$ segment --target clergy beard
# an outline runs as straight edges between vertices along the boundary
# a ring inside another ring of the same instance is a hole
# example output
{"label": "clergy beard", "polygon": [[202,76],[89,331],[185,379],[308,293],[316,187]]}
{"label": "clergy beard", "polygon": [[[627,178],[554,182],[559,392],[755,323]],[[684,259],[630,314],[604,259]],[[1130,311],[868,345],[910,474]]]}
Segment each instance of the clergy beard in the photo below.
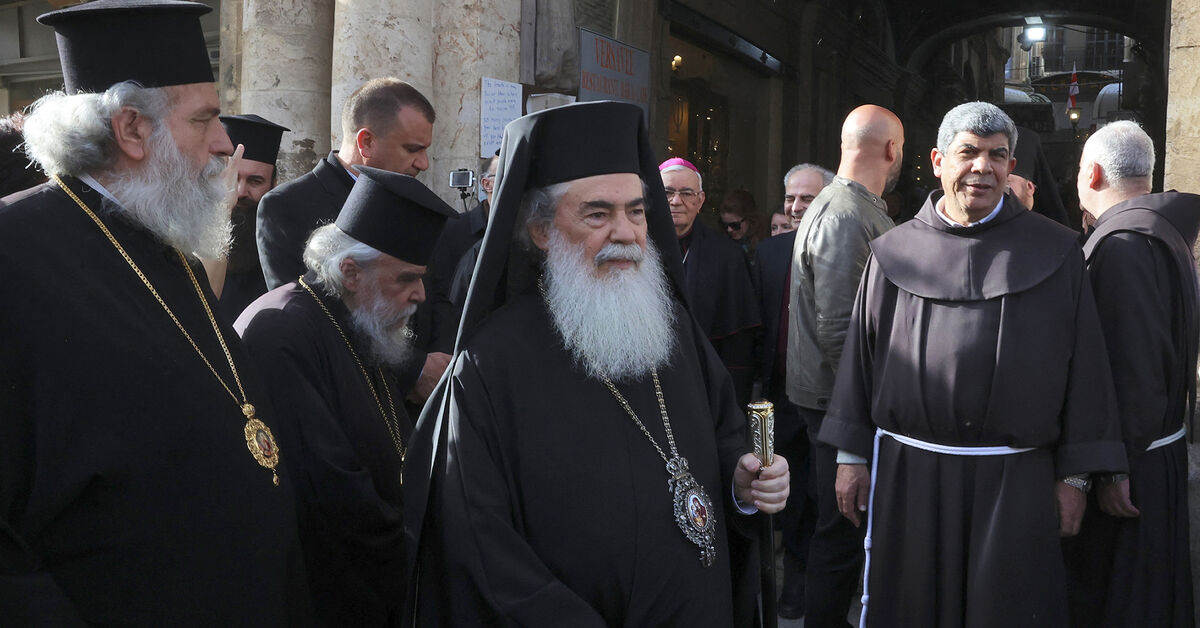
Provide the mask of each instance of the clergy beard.
{"label": "clergy beard", "polygon": [[242,272],[258,268],[259,261],[256,240],[256,215],[258,202],[248,198],[243,198],[238,200],[231,213],[232,234],[233,238],[229,253],[229,271]]}
{"label": "clergy beard", "polygon": [[[545,270],[547,303],[554,325],[569,352],[591,377],[615,380],[639,378],[668,363],[674,343],[675,313],[658,252],[648,240],[645,251],[636,244],[608,244],[591,260],[585,260],[582,249],[569,243],[555,228],[551,227]],[[605,276],[598,278],[592,273],[600,263],[614,257],[637,261],[636,267],[629,269],[612,268]]]}
{"label": "clergy beard", "polygon": [[391,366],[398,366],[408,358],[412,351],[412,345],[404,325],[415,312],[417,306],[411,305],[399,310],[379,293],[377,284],[373,281],[367,281],[373,288],[373,292],[360,299],[361,303],[350,311],[350,322],[353,329],[360,335],[368,340],[370,354],[373,361]]}
{"label": "clergy beard", "polygon": [[128,217],[156,235],[166,244],[206,259],[220,259],[226,255],[230,247],[231,229],[228,208],[224,205],[226,193],[220,176],[225,166],[224,158],[212,156],[203,168],[195,168],[178,148],[165,125],[160,125],[150,136],[148,151],[149,158],[141,168],[117,174],[104,184],[121,205],[114,210]]}

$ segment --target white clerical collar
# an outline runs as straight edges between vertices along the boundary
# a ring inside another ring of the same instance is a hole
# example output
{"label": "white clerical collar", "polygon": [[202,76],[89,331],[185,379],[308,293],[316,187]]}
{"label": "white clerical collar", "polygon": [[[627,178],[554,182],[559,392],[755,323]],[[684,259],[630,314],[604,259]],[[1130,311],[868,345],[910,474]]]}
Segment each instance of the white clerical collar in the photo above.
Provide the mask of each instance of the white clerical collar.
{"label": "white clerical collar", "polygon": [[985,217],[978,221],[969,223],[966,225],[956,222],[949,218],[944,209],[945,199],[944,197],[935,204],[935,212],[938,217],[949,226],[953,228],[962,228],[971,227],[985,223],[993,219],[1000,211],[1003,205],[1003,195],[1000,200],[992,211]]}
{"label": "white clerical collar", "polygon": [[77,178],[91,188],[99,193],[104,197],[108,199],[120,207],[121,205],[120,201],[109,191],[90,175],[86,174],[80,174]]}

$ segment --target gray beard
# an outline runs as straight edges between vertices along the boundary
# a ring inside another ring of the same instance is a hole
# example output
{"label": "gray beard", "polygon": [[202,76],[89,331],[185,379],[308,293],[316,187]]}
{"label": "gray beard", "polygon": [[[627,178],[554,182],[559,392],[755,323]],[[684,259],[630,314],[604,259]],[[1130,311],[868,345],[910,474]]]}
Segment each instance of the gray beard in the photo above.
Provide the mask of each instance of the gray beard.
{"label": "gray beard", "polygon": [[390,303],[380,295],[376,286],[375,292],[360,305],[350,311],[350,322],[353,329],[368,341],[371,361],[389,366],[398,366],[405,362],[412,353],[412,344],[404,324],[415,313],[416,305],[410,305],[399,311]]}
{"label": "gray beard", "polygon": [[222,259],[229,251],[232,229],[228,209],[225,205],[226,192],[220,177],[225,165],[224,159],[213,156],[201,170],[194,168],[178,148],[164,124],[151,135],[148,153],[150,157],[142,168],[117,174],[105,183],[107,189],[120,202],[118,207],[106,201],[106,207],[127,217],[159,237],[163,242],[184,252],[208,259]]}
{"label": "gray beard", "polygon": [[[590,377],[617,380],[640,378],[665,365],[670,359],[675,339],[675,310],[658,252],[648,240],[645,251],[636,244],[625,245],[609,244],[599,252],[594,260],[584,260],[583,249],[569,243],[555,228],[551,227],[545,270],[547,303],[554,326],[569,353]],[[638,261],[636,267],[624,270],[612,269],[605,277],[597,278],[592,274],[599,263],[615,257]]]}

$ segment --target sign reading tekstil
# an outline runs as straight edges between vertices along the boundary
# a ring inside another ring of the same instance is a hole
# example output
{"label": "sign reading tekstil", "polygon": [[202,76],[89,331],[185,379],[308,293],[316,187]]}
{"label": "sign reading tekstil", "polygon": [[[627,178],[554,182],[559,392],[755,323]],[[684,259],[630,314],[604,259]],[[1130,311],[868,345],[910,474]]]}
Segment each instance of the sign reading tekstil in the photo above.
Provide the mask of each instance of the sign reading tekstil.
{"label": "sign reading tekstil", "polygon": [[584,29],[580,29],[580,74],[579,101],[613,100],[632,103],[640,106],[648,118],[650,72],[649,53]]}

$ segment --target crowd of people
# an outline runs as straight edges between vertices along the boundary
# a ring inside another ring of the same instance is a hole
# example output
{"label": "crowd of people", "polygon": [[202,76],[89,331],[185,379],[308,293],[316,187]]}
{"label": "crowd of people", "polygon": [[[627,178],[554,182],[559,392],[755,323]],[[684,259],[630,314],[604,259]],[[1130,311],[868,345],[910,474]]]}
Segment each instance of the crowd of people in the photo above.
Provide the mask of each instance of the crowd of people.
{"label": "crowd of people", "polygon": [[[896,226],[884,200],[899,178],[906,148],[903,121],[887,108],[863,104],[845,117],[836,171],[802,162],[783,176],[784,207],[767,214],[744,189],[726,194],[706,226],[704,173],[688,159],[654,155],[640,108],[617,102],[578,103],[530,114],[507,125],[500,151],[480,164],[483,201],[461,215],[414,177],[428,168],[436,113],[424,94],[394,77],[369,80],[345,101],[340,145],[304,176],[275,186],[284,127],[251,112],[222,115],[199,20],[207,6],[168,0],[98,0],[38,17],[57,32],[65,86],[5,123],[0,165],[20,172],[0,204],[0,260],[9,271],[0,286],[0,615],[6,625],[753,626],[766,623],[758,523],[773,516],[783,545],[778,614],[818,628],[846,626],[860,592],[860,626],[1192,626],[1185,433],[1194,404],[1200,298],[1193,251],[1200,228],[1200,196],[1151,190],[1154,144],[1135,122],[1114,122],[1094,132],[1083,147],[1077,186],[1081,207],[1095,221],[1084,236],[1030,210],[1062,203],[1038,178],[1037,139],[987,102],[962,103],[945,114],[929,158],[940,185],[913,219]],[[764,461],[752,448],[743,407],[760,398],[774,403],[776,456]]]}

